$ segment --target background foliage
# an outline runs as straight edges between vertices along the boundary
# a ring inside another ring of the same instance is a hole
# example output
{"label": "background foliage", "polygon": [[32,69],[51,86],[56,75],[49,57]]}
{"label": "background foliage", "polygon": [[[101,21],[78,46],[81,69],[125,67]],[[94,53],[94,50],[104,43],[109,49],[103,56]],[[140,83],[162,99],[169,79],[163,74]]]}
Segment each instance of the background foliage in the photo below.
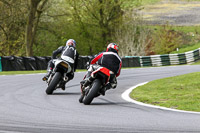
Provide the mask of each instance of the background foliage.
{"label": "background foliage", "polygon": [[147,25],[137,11],[142,9],[143,5],[150,4],[160,1],[158,0],[82,0],[7,0],[0,0],[0,56],[7,56],[11,55],[22,56],[50,56],[53,50],[57,49],[59,46],[64,45],[67,40],[71,38],[75,39],[77,43],[77,49],[81,55],[90,55],[98,53],[103,50],[105,50],[108,43],[113,42],[117,43],[120,48],[119,54],[122,56],[138,56],[154,54],[162,54],[169,53],[179,48],[184,47],[187,45],[192,45],[200,42],[199,33],[200,33],[195,26],[187,31],[183,31],[183,27],[165,25],[157,26]]}

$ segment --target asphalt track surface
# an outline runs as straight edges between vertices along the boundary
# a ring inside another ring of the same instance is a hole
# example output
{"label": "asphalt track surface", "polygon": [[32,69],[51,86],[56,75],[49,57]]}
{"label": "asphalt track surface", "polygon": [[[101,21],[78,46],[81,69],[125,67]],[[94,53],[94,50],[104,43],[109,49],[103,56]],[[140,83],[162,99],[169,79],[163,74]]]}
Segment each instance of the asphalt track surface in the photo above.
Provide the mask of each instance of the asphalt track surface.
{"label": "asphalt track surface", "polygon": [[126,101],[121,98],[121,94],[126,90],[135,85],[140,83],[157,79],[194,72],[200,71],[200,65],[187,65],[185,66],[158,67],[150,68],[145,68],[129,69],[123,70],[118,80],[118,87],[114,90],[107,91],[105,96],[101,96],[93,100],[92,105],[84,105],[79,103],[78,101],[80,94],[80,88],[79,83],[86,72],[76,73],[73,81],[69,82],[65,91],[60,90],[56,90],[54,94],[49,96],[45,94],[46,84],[41,79],[44,74],[9,76],[0,76],[0,133],[17,133],[15,132],[42,133],[99,133],[103,132],[108,133],[130,133],[135,132],[144,133],[155,133],[160,132],[164,133],[173,132],[195,132],[200,133],[200,114],[195,114],[170,111],[137,105]]}

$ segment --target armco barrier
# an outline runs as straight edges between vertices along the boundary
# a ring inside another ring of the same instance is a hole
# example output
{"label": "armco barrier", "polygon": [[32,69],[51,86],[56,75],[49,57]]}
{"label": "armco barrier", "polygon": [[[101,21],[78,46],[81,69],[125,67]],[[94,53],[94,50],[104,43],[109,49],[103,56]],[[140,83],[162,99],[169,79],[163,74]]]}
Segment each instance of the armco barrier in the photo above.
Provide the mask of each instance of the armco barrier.
{"label": "armco barrier", "polygon": [[170,60],[169,55],[162,55],[160,56],[161,60],[162,63],[164,65],[162,66],[171,65],[170,62]]}
{"label": "armco barrier", "polygon": [[1,56],[0,59],[0,73],[2,70],[1,60]]}
{"label": "armco barrier", "polygon": [[[2,71],[15,71],[32,70],[46,70],[48,65],[48,63],[51,59],[51,57],[35,57],[37,56],[31,57],[23,57],[9,56],[5,56],[1,58],[2,66]],[[88,56],[80,56],[79,59],[78,65],[78,69],[86,69],[86,63],[92,58]]]}
{"label": "armco barrier", "polygon": [[140,56],[140,62],[141,66],[152,66],[152,58],[149,56]]}
{"label": "armco barrier", "polygon": [[122,66],[123,67],[141,67],[140,60],[141,59],[137,56],[124,56],[126,57],[122,58],[122,63],[123,61]]}
{"label": "armco barrier", "polygon": [[52,58],[48,57],[24,57],[8,56],[4,56],[1,58],[2,66],[2,71],[15,71],[32,70],[45,70],[47,67],[48,61]]}
{"label": "armco barrier", "polygon": [[186,64],[190,64],[200,59],[200,48],[198,49],[196,49],[196,50],[183,53],[179,54],[175,54],[161,55],[142,56],[140,56],[140,62],[141,66],[160,66],[173,65]]}
{"label": "armco barrier", "polygon": [[[179,54],[169,54],[161,55],[141,56],[128,56],[122,57],[122,67],[132,67],[151,66],[162,66],[171,65],[188,64],[192,63],[200,59],[200,48],[193,51],[191,51]],[[8,71],[37,70],[46,70],[49,60],[51,60],[51,57],[26,57],[6,56],[2,56],[4,57],[0,57],[0,71]],[[94,57],[91,56],[80,56],[78,60],[78,69],[86,69],[86,63]]]}
{"label": "armco barrier", "polygon": [[91,59],[87,56],[80,56],[78,60],[78,64],[77,68],[80,69],[86,69],[87,65],[86,67],[86,63]]}
{"label": "armco barrier", "polygon": [[[14,71],[19,70],[17,69],[21,67],[19,66],[18,68],[18,63],[15,57],[16,56],[3,56],[1,62],[2,60],[2,71]],[[22,66],[21,66],[22,68],[24,67]]]}
{"label": "armco barrier", "polygon": [[200,57],[199,52],[200,50],[198,49],[193,51],[194,57],[194,61],[200,60],[198,59],[200,58],[199,55]]}
{"label": "armco barrier", "polygon": [[36,61],[37,70],[43,70],[47,69],[47,67],[48,63],[45,57],[33,57],[37,60]]}
{"label": "armco barrier", "polygon": [[33,57],[23,57],[24,63],[26,70],[37,70],[37,68],[36,59]]}

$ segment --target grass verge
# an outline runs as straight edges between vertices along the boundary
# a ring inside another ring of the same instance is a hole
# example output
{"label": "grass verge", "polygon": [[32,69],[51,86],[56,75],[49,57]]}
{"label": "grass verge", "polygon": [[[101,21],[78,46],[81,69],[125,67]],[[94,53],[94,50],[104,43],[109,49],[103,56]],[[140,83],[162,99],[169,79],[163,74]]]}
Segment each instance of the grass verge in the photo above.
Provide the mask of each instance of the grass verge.
{"label": "grass verge", "polygon": [[183,110],[190,111],[200,111],[200,101],[199,103],[200,95],[200,84],[199,80],[200,78],[200,72],[196,72],[198,73],[194,73],[188,74],[172,77],[152,81],[148,83],[143,86],[138,87],[131,92],[130,97],[136,100],[141,102],[155,105],[162,106],[170,108]]}
{"label": "grass verge", "polygon": [[171,52],[171,54],[180,53],[182,53],[195,50],[199,48],[200,48],[200,43],[199,43],[192,45],[183,47],[178,50],[180,51],[175,51]]}
{"label": "grass verge", "polygon": [[34,71],[6,71],[0,72],[0,75],[11,75],[24,74],[31,74],[42,73],[46,73],[46,70],[38,70]]}
{"label": "grass verge", "polygon": [[197,61],[197,62],[190,64],[193,65],[200,65],[200,60]]}
{"label": "grass verge", "polygon": [[[45,73],[48,71],[44,70],[37,70],[35,71],[6,71],[0,72],[0,75],[11,75],[24,74],[34,74],[41,73]],[[75,72],[79,72],[86,71],[85,69],[79,69]]]}

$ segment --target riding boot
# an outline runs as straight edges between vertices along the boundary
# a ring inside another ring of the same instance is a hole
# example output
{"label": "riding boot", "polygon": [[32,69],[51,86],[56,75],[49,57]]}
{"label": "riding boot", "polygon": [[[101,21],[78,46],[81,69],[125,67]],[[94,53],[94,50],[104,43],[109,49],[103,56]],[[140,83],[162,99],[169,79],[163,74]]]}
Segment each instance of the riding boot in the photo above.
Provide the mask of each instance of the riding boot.
{"label": "riding boot", "polygon": [[47,73],[42,79],[43,81],[47,81],[49,77],[52,72],[52,71],[51,67],[47,72]]}
{"label": "riding boot", "polygon": [[109,81],[110,83],[110,88],[111,88],[115,89],[117,86],[117,80],[115,75],[112,75]]}
{"label": "riding boot", "polygon": [[65,84],[66,84],[65,82],[61,88],[63,90],[65,90]]}
{"label": "riding boot", "polygon": [[81,84],[85,86],[85,87],[89,85],[89,84],[92,80],[91,73],[93,72],[89,71],[88,71],[86,76],[85,79],[80,82]]}
{"label": "riding boot", "polygon": [[105,87],[100,90],[100,93],[104,96],[106,91],[110,89],[111,88],[112,88],[111,84],[109,82]]}

